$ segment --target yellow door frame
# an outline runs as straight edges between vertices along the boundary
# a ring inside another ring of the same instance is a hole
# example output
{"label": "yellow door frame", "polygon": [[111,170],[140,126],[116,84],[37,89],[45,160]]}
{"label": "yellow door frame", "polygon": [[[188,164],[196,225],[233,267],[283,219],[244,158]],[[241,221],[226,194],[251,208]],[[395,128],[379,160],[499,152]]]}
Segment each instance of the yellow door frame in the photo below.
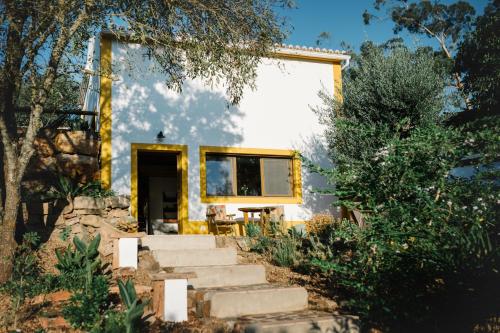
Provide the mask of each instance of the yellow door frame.
{"label": "yellow door frame", "polygon": [[131,143],[131,215],[136,218],[138,217],[138,152],[158,152],[177,153],[177,164],[178,172],[181,176],[181,192],[178,201],[179,234],[182,234],[184,230],[184,226],[188,224],[188,149],[187,145],[157,144]]}

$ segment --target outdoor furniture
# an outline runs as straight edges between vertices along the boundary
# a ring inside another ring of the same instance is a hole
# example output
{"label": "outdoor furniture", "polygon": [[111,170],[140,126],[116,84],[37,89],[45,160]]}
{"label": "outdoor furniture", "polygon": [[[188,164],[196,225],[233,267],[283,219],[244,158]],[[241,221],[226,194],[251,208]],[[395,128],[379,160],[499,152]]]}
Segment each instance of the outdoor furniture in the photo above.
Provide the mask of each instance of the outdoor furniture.
{"label": "outdoor furniture", "polygon": [[226,209],[225,205],[209,205],[207,208],[207,212],[206,214],[208,223],[210,229],[210,226],[215,230],[217,234],[221,234],[221,230],[223,231],[222,234],[226,235],[231,232],[236,236],[236,230],[235,228],[238,222],[234,218],[235,214],[226,214]]}
{"label": "outdoor furniture", "polygon": [[259,213],[260,214],[259,219],[259,224],[261,227],[263,234],[267,234],[267,224],[270,218],[270,215],[272,211],[276,210],[277,207],[271,206],[267,206],[269,207],[247,207],[239,208],[238,210],[243,212],[244,218],[244,223],[245,225],[249,223],[249,218],[248,214],[250,213],[251,215],[252,223],[255,223],[255,213]]}

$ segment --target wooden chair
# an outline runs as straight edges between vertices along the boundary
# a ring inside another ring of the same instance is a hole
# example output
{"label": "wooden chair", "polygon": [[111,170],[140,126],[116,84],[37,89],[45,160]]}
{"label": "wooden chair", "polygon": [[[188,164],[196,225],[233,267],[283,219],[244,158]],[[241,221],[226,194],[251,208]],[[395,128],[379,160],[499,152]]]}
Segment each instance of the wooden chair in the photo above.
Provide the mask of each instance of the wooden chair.
{"label": "wooden chair", "polygon": [[210,225],[214,229],[218,235],[221,234],[221,228],[224,232],[222,234],[226,235],[231,232],[236,236],[236,226],[238,222],[234,218],[235,214],[226,214],[226,209],[225,205],[209,205],[207,208],[207,212],[206,214],[208,223],[210,229]]}

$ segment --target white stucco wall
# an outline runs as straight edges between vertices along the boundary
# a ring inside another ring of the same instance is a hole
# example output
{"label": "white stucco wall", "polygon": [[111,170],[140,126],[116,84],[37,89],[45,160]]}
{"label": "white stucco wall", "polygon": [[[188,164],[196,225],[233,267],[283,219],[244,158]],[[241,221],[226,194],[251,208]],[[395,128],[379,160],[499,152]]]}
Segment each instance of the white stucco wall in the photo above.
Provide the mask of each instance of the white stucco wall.
{"label": "white stucco wall", "polygon": [[[169,90],[165,84],[165,78],[154,70],[154,66],[139,45],[112,41],[112,70],[114,74],[112,90],[112,189],[123,194],[130,194],[130,143],[156,143],[156,135],[161,130],[165,136],[164,143],[188,145],[188,156],[189,220],[204,220],[206,206],[200,202],[199,145],[253,148],[296,149],[321,164],[326,165],[326,153],[321,137],[324,130],[310,107],[321,104],[317,94],[322,88],[334,94],[333,64],[305,61],[274,59],[263,59],[259,67],[255,90],[246,89],[240,105],[228,107],[223,89],[208,87],[198,80],[190,80],[185,83],[182,94]],[[324,185],[324,181],[316,175],[311,175],[303,168],[303,205],[285,204],[285,220],[302,220],[310,218],[311,214],[330,209],[332,199],[310,192],[311,188]],[[258,204],[226,204],[228,212],[239,213],[236,208]]]}

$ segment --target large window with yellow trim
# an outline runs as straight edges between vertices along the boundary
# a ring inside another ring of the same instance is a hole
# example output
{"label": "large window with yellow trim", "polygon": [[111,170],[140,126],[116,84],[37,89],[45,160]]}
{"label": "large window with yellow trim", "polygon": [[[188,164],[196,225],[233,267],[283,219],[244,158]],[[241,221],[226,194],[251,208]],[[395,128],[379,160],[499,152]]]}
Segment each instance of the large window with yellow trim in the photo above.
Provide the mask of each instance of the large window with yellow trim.
{"label": "large window with yellow trim", "polygon": [[294,151],[288,150],[253,149],[221,147],[201,147],[200,152],[201,168],[201,193],[202,201],[209,202],[221,201],[226,202],[285,202],[296,203],[301,201],[300,163]]}

